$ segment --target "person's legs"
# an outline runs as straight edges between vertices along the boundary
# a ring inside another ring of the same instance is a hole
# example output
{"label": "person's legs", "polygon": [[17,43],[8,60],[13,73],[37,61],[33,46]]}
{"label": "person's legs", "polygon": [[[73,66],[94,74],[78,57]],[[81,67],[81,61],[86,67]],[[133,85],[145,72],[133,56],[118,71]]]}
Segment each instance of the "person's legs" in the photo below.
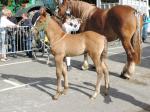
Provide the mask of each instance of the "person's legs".
{"label": "person's legs", "polygon": [[70,61],[71,63],[71,58],[70,57],[66,57],[66,59],[67,71],[70,71],[72,69],[71,65]]}
{"label": "person's legs", "polygon": [[32,37],[30,35],[27,39],[27,51],[28,49],[27,53],[28,51],[28,55],[31,59],[32,55]]}
{"label": "person's legs", "polygon": [[1,34],[2,47],[2,48],[1,52],[2,51],[1,55],[2,53],[1,57],[1,61],[6,61],[7,57],[6,56],[6,48],[5,41],[6,31],[2,31]]}
{"label": "person's legs", "polygon": [[12,34],[11,40],[11,44],[12,48],[11,50],[13,54],[12,55],[15,59],[17,57],[16,52],[16,39],[15,35]]}
{"label": "person's legs", "polygon": [[143,27],[142,36],[142,40],[144,43],[148,35],[147,32],[147,28],[145,27]]}

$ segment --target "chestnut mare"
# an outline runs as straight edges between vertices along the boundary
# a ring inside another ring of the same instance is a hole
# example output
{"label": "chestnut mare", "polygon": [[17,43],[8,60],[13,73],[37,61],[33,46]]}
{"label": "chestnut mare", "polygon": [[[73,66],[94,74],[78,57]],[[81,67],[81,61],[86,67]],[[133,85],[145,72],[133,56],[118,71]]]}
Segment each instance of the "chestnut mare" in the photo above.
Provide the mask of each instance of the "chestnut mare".
{"label": "chestnut mare", "polygon": [[[64,1],[58,8],[58,16],[65,19],[65,15],[66,11],[70,10],[72,15],[78,18],[81,18],[83,22],[81,25],[80,32],[85,31],[91,30],[106,36],[106,37],[109,42],[117,39],[118,38],[120,39],[125,50],[127,55],[127,62],[123,69],[122,74],[121,72],[121,77],[124,78],[130,79],[131,75],[134,73],[135,69],[135,64],[139,64],[140,63],[141,53],[141,40],[140,36],[141,36],[142,21],[142,17],[137,10],[136,10],[129,6],[122,5],[118,5],[106,10],[105,10],[98,8],[92,4],[87,3],[82,1],[74,0],[64,0]],[[84,64],[85,63],[87,63],[87,56],[85,56]],[[85,67],[88,68],[88,67],[89,66]]]}
{"label": "chestnut mare", "polygon": [[[42,9],[40,16],[37,20],[32,30],[35,35],[37,35],[40,30],[44,30],[48,38],[49,42],[51,46],[51,52],[53,55],[55,60],[56,66],[57,86],[57,91],[53,98],[55,100],[63,93],[66,94],[68,87],[68,79],[66,67],[65,63],[63,62],[64,58],[69,56],[69,57],[81,55],[85,53],[87,53],[91,58],[95,66],[96,66],[97,78],[96,84],[95,91],[91,98],[93,99],[94,98],[100,93],[100,83],[103,78],[104,78],[105,82],[105,88],[106,88],[105,92],[106,94],[108,93],[109,83],[109,74],[108,69],[106,64],[107,52],[107,41],[105,37],[97,33],[92,31],[88,31],[78,34],[73,34],[75,35],[65,33],[59,25],[53,18],[46,14],[46,11]],[[61,79],[62,75],[64,79],[64,88],[63,92],[61,92]]]}

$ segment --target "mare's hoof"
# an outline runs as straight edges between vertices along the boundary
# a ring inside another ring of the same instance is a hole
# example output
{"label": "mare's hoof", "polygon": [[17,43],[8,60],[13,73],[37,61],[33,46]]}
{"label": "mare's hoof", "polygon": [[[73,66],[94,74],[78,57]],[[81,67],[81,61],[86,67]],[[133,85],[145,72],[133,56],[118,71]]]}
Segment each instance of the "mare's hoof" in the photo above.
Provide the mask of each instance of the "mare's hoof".
{"label": "mare's hoof", "polygon": [[95,100],[97,98],[93,96],[90,97],[91,100]]}
{"label": "mare's hoof", "polygon": [[128,75],[129,74],[123,73],[125,74],[121,73],[120,77],[124,79],[130,80],[129,79],[132,77]]}
{"label": "mare's hoof", "polygon": [[89,66],[82,65],[82,70],[88,70],[89,68]]}

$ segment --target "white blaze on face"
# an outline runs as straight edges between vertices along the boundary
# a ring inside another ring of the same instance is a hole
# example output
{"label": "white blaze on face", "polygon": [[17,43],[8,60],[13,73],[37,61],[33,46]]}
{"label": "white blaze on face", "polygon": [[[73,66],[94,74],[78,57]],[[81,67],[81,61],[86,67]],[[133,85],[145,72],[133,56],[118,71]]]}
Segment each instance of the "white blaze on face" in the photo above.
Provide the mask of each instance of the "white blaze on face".
{"label": "white blaze on face", "polygon": [[71,13],[71,9],[69,7],[66,11],[66,14],[70,15]]}

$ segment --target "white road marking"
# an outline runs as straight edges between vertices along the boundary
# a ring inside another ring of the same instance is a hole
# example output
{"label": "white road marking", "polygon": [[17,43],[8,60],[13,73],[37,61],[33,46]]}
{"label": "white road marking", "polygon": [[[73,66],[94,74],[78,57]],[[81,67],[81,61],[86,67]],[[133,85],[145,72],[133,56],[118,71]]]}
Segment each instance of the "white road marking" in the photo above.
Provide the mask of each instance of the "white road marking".
{"label": "white road marking", "polygon": [[125,55],[125,52],[117,52],[119,53],[115,52],[109,52],[108,50],[108,53],[113,54],[118,54]]}
{"label": "white road marking", "polygon": [[6,79],[3,80],[3,81],[12,85],[16,86],[20,86],[21,85],[17,83]]}
{"label": "white road marking", "polygon": [[6,91],[15,89],[27,86],[35,84],[42,82],[43,81],[35,81],[37,82],[27,83],[29,84],[24,84],[12,87],[9,88],[1,89],[0,92],[5,92]]}
{"label": "white road marking", "polygon": [[[142,59],[143,59],[150,58],[150,56],[145,56],[147,57],[142,57]],[[150,60],[150,59],[149,59],[149,60]]]}
{"label": "white road marking", "polygon": [[0,65],[0,67],[12,65],[19,64],[32,62],[34,60],[30,60],[26,61],[18,62],[13,63],[9,63]]}
{"label": "white road marking", "polygon": [[115,49],[124,48],[121,46],[117,47],[108,48],[108,50],[111,49]]}

